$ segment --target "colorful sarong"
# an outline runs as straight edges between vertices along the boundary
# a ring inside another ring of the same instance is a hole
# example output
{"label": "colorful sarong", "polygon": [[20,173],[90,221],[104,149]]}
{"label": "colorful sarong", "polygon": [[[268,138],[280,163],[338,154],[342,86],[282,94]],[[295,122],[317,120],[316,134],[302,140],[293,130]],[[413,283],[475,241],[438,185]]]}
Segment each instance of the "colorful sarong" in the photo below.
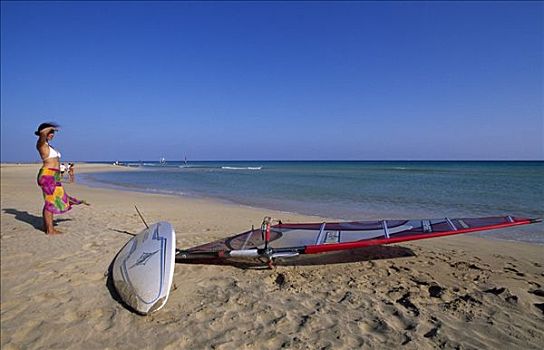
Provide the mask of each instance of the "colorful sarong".
{"label": "colorful sarong", "polygon": [[61,181],[61,174],[59,169],[51,168],[41,168],[38,174],[37,181],[43,192],[43,196],[45,201],[44,209],[54,214],[61,214],[70,210],[73,204],[81,204],[81,201],[73,197],[68,196],[63,187]]}

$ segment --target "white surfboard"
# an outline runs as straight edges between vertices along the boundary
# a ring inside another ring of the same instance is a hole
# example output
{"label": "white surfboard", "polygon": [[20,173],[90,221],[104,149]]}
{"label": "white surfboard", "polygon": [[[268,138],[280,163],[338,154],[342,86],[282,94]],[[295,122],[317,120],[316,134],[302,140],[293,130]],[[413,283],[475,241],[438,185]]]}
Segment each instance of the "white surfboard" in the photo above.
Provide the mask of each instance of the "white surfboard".
{"label": "white surfboard", "polygon": [[122,300],[136,311],[144,315],[159,310],[166,303],[172,283],[175,259],[175,231],[168,222],[158,222],[130,239],[117,255],[113,264],[113,281],[115,288]]}

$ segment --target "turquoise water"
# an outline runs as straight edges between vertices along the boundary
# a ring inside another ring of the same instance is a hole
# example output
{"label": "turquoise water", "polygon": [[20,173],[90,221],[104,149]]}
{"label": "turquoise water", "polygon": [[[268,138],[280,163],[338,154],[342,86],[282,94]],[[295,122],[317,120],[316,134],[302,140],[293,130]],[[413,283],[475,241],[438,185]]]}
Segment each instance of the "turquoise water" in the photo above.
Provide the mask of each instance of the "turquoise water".
{"label": "turquoise water", "polygon": [[[251,206],[350,220],[389,218],[421,218],[502,215],[510,214],[515,216],[544,217],[544,162],[313,162],[255,162],[192,162],[187,165],[180,162],[170,162],[163,166],[156,162],[132,163],[139,171],[88,174],[83,178],[89,183],[135,190],[203,197],[211,197]],[[538,224],[530,227],[496,231],[493,237],[544,243],[544,225]]]}

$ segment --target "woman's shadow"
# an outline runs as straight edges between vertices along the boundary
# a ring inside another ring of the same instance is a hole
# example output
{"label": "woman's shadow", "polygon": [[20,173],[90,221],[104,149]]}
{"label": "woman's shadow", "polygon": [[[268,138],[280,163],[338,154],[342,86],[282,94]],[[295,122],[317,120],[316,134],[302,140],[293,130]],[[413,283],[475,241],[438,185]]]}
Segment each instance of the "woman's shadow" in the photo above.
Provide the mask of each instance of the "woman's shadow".
{"label": "woman's shadow", "polygon": [[[16,209],[10,208],[2,209],[3,212],[9,214],[14,215],[15,219],[22,222],[29,224],[38,230],[43,231],[43,220],[41,216],[37,216],[25,211],[20,211]],[[55,225],[61,222],[67,221],[71,221],[73,219],[54,219],[54,225]]]}

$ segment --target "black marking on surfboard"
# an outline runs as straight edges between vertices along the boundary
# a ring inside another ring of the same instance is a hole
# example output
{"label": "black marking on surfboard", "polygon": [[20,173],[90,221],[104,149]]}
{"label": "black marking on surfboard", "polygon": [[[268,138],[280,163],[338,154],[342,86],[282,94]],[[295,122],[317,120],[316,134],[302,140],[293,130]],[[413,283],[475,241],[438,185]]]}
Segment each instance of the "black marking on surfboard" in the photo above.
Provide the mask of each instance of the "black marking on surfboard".
{"label": "black marking on surfboard", "polygon": [[135,267],[136,266],[145,265],[153,255],[160,251],[161,250],[156,250],[155,252],[149,253],[144,252],[138,259],[135,264],[130,267],[131,268]]}

